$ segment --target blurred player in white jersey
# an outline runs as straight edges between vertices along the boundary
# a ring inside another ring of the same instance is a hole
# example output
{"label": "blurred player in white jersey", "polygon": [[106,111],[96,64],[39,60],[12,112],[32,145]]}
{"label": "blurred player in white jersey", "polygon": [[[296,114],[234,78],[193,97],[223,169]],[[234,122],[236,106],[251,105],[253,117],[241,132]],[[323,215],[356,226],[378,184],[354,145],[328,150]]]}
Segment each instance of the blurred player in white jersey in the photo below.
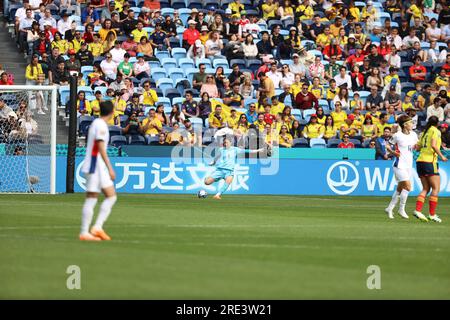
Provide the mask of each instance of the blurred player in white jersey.
{"label": "blurred player in white jersey", "polygon": [[[114,171],[107,154],[107,147],[109,140],[108,120],[110,121],[114,113],[114,104],[110,101],[105,101],[100,104],[100,117],[94,120],[89,129],[86,152],[82,170],[86,178],[86,197],[82,212],[82,220],[80,236],[80,240],[89,241],[112,240],[103,229],[103,225],[107,219],[117,199],[114,187],[115,172]],[[98,197],[101,192],[106,196],[101,205],[97,219],[95,223],[89,231]]]}
{"label": "blurred player in white jersey", "polygon": [[397,121],[401,130],[394,134],[390,142],[396,148],[393,150],[387,145],[387,150],[395,156],[394,165],[393,163],[395,177],[398,183],[397,188],[394,192],[392,199],[388,207],[385,209],[390,219],[394,219],[393,210],[400,199],[399,215],[408,220],[408,216],[405,211],[405,207],[408,196],[411,189],[411,183],[413,163],[413,152],[416,147],[418,140],[417,134],[412,130],[413,124],[412,119],[406,115],[401,115]]}

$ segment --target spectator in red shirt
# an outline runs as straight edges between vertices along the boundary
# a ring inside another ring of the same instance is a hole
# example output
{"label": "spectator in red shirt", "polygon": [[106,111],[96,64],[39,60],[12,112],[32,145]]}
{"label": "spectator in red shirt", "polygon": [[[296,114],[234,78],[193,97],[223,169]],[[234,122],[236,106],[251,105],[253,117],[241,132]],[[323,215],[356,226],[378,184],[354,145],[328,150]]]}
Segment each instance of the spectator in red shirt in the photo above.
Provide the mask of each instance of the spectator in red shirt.
{"label": "spectator in red shirt", "polygon": [[187,51],[190,47],[190,46],[194,44],[196,40],[200,38],[200,33],[196,28],[196,24],[198,23],[194,20],[190,20],[188,21],[189,27],[185,30],[183,34],[183,46]]}
{"label": "spectator in red shirt", "polygon": [[340,144],[339,142],[338,148],[346,148],[344,149],[351,148],[355,148],[354,144],[350,141],[349,140],[350,138],[348,134],[344,134],[343,139],[343,140]]}
{"label": "spectator in red shirt", "polygon": [[410,78],[412,83],[424,82],[426,77],[426,68],[422,65],[421,64],[422,60],[421,58],[417,56],[414,61],[414,65],[409,68]]}
{"label": "spectator in red shirt", "polygon": [[326,46],[325,47],[323,51],[324,59],[326,60],[330,60],[331,56],[336,56],[338,61],[342,59],[342,50],[338,44],[337,45],[337,40],[334,38],[333,37],[330,44]]}
{"label": "spectator in red shirt", "polygon": [[0,85],[12,85],[14,84],[12,80],[9,78],[7,73],[5,72],[3,72],[0,77]]}
{"label": "spectator in red shirt", "polygon": [[318,107],[318,101],[314,94],[308,91],[308,85],[303,83],[302,87],[302,91],[298,93],[295,99],[296,104],[297,108],[302,109],[302,110],[315,108],[316,110]]}
{"label": "spectator in red shirt", "polygon": [[447,53],[446,62],[442,68],[443,69],[446,71],[446,75],[450,77],[450,54],[448,54]]}
{"label": "spectator in red shirt", "polygon": [[350,66],[351,70],[355,64],[361,66],[363,65],[364,60],[365,56],[363,53],[362,46],[359,44],[356,45],[356,50],[355,54],[352,55],[347,58],[346,63]]}
{"label": "spectator in red shirt", "polygon": [[271,114],[271,105],[265,99],[264,106],[264,122],[267,124],[273,125],[272,124],[275,120],[275,115]]}

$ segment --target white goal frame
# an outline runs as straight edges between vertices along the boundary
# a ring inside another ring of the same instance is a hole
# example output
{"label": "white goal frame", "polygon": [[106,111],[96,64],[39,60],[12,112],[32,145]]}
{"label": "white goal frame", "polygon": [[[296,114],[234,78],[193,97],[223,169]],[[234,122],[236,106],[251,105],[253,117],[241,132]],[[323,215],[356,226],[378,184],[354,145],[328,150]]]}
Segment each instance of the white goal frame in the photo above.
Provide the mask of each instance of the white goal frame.
{"label": "white goal frame", "polygon": [[56,194],[56,146],[57,124],[57,108],[58,86],[42,85],[0,85],[0,93],[4,92],[25,91],[33,90],[34,91],[47,91],[51,92],[51,98],[49,107],[50,111],[50,121],[51,125],[50,130],[50,194]]}

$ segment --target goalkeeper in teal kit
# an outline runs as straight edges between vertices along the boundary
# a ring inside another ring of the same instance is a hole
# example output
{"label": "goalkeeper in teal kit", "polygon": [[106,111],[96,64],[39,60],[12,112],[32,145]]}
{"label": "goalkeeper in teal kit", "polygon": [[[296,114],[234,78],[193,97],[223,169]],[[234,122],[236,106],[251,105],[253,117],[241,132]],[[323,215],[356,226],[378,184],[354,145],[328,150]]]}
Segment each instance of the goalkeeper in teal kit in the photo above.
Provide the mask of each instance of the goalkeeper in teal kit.
{"label": "goalkeeper in teal kit", "polygon": [[210,165],[216,168],[214,172],[208,177],[206,177],[204,182],[207,186],[224,178],[225,183],[222,186],[218,192],[214,197],[214,199],[221,199],[221,195],[227,190],[232,181],[234,177],[234,171],[238,156],[244,153],[258,153],[264,150],[263,148],[255,150],[246,150],[236,147],[232,146],[232,141],[233,137],[223,136],[223,147],[218,149],[218,153],[214,160]]}

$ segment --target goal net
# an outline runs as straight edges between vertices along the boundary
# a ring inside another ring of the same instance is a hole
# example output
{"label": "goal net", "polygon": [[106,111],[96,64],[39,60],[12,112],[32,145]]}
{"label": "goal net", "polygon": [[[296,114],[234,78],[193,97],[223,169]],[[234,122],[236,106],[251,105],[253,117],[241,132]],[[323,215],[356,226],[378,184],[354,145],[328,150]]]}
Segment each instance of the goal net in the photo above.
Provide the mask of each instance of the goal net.
{"label": "goal net", "polygon": [[57,88],[53,86],[25,86],[16,85],[12,86],[0,86],[0,193],[49,193],[54,194],[56,190],[56,123],[57,101]]}

